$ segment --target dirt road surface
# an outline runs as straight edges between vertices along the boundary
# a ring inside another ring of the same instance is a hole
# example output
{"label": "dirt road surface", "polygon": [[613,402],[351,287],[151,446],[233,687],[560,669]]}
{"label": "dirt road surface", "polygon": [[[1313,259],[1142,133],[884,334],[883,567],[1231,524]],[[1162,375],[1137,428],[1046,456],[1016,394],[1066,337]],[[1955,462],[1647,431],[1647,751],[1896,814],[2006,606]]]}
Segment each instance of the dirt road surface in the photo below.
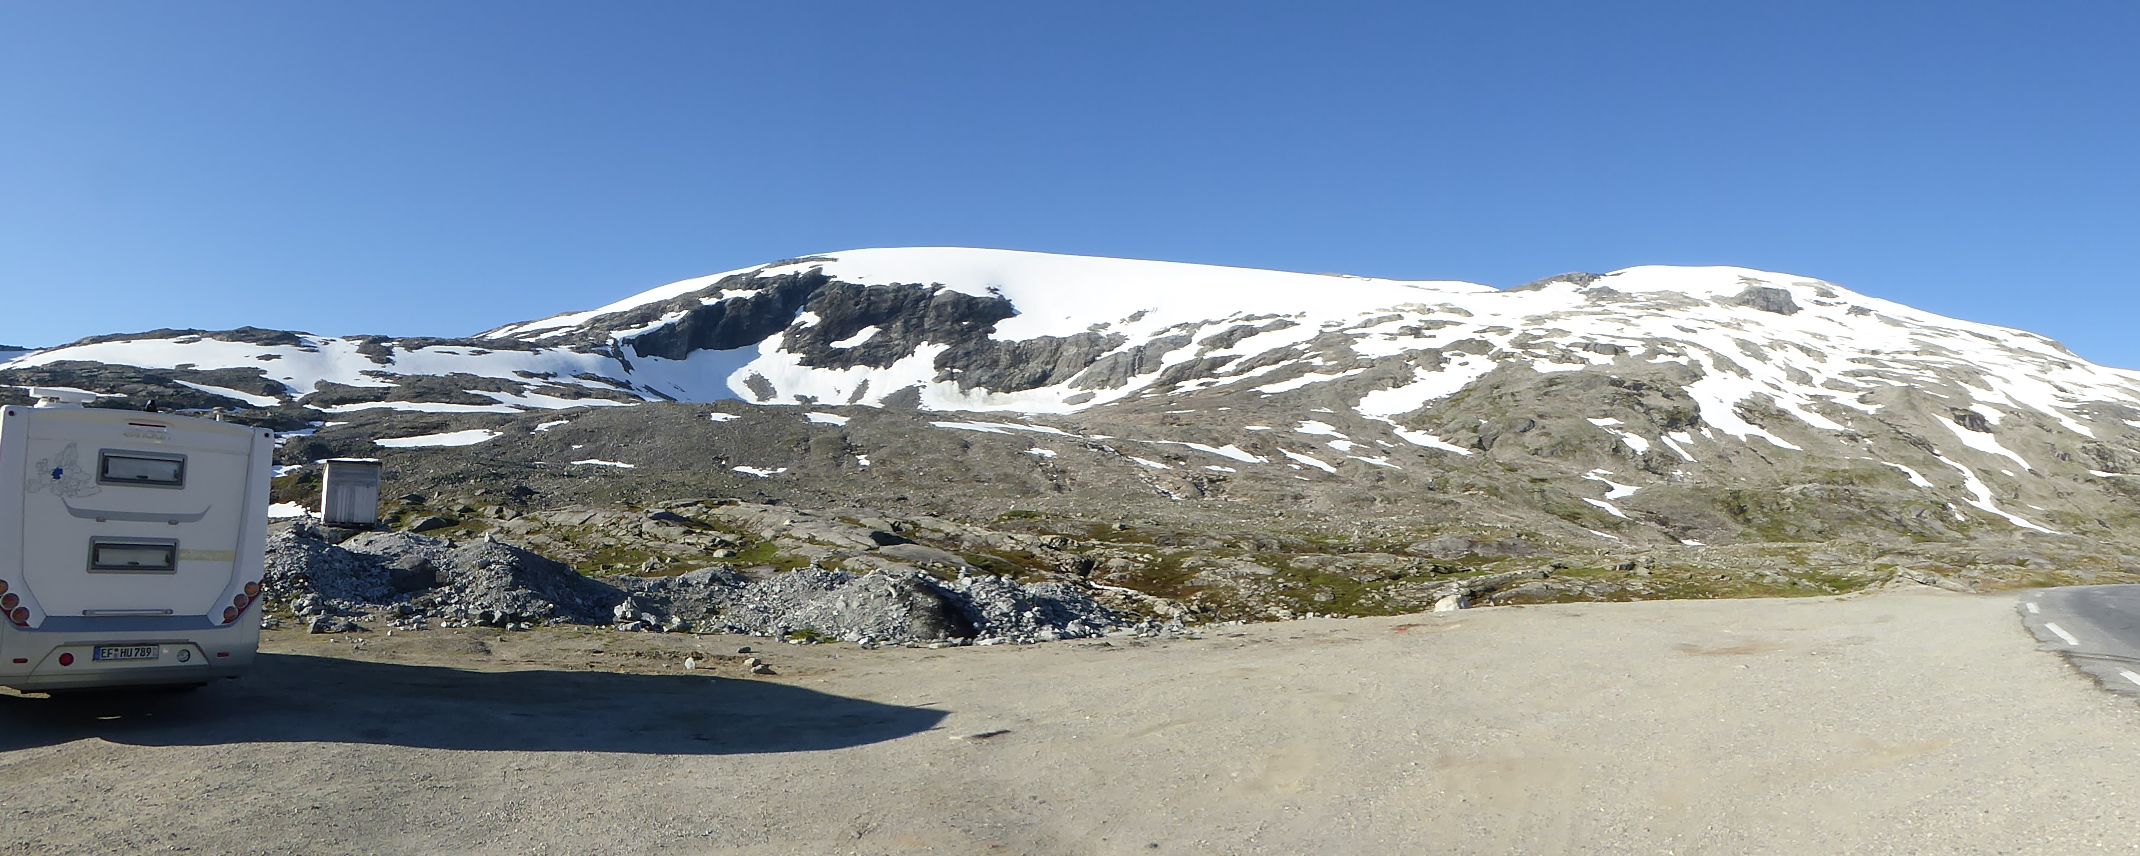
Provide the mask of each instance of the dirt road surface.
{"label": "dirt road surface", "polygon": [[[268,854],[591,853],[2059,853],[2140,850],[2140,704],[2099,690],[2021,629],[2014,597],[1903,593],[1843,599],[1646,603],[1503,608],[1382,619],[1316,620],[1215,630],[1200,640],[1076,642],[1018,648],[864,651],[838,645],[795,647],[748,639],[555,630],[519,633],[432,631],[354,641],[272,632],[256,673],[182,698],[77,701],[0,697],[0,848],[8,852]],[[760,647],[778,675],[746,676],[739,645]]]}

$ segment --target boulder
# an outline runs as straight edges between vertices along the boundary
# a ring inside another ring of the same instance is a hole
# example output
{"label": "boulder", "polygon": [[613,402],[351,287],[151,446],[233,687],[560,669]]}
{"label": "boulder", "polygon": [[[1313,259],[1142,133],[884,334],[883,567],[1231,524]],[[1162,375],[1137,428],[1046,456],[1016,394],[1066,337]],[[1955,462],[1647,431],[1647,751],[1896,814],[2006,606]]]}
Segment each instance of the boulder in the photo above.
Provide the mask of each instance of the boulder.
{"label": "boulder", "polygon": [[444,517],[433,515],[427,515],[417,519],[404,528],[410,532],[419,533],[449,528],[455,525],[455,521]]}
{"label": "boulder", "polygon": [[409,555],[395,559],[386,565],[387,583],[394,591],[405,594],[428,590],[437,584],[436,568],[429,559],[418,555]]}

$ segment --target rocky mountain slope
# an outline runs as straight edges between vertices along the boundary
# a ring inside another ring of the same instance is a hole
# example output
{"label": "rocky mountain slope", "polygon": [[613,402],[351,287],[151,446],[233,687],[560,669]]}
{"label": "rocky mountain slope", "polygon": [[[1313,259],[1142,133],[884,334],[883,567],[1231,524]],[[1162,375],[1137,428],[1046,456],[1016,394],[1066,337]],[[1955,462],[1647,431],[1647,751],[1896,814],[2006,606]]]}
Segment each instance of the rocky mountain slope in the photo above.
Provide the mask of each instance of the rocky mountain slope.
{"label": "rocky mountain slope", "polygon": [[[296,332],[167,330],[93,338],[0,362],[0,384],[74,386],[177,407],[215,407],[287,429],[285,497],[313,490],[309,462],[332,455],[380,455],[411,500],[393,512],[488,532],[533,513],[722,497],[808,509],[836,518],[937,519],[989,532],[951,537],[1016,569],[1180,596],[1393,610],[1469,575],[1556,571],[1551,596],[1668,596],[1702,590],[1836,590],[1894,576],[2018,581],[2050,574],[2125,574],[2140,487],[2140,374],[2095,365],[2034,334],[1940,317],[1810,278],[1733,268],[1645,268],[1560,276],[1512,289],[984,250],[887,248],[807,257],[675,283],[587,311],[510,324],[461,340],[318,336]],[[835,566],[854,557],[776,533],[758,535],[779,554]],[[725,557],[633,547],[633,559],[694,566]],[[1077,547],[1036,551],[1001,544],[1053,537]]]}

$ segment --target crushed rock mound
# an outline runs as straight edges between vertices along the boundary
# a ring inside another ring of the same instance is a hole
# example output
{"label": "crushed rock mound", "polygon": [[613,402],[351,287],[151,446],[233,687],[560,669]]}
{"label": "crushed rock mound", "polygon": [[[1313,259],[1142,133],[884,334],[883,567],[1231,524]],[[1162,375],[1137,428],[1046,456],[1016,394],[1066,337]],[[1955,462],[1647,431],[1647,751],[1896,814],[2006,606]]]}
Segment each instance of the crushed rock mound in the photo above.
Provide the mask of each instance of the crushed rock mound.
{"label": "crushed rock mound", "polygon": [[675,577],[632,580],[624,584],[635,593],[617,611],[619,621],[655,626],[670,617],[700,628],[763,636],[784,636],[803,632],[855,642],[886,643],[957,641],[1032,642],[1098,636],[1128,625],[1075,586],[1056,583],[1022,584],[1004,577],[989,575],[966,576],[947,582],[916,571],[881,570],[860,574],[811,567],[752,582],[733,572],[715,569]]}
{"label": "crushed rock mound", "polygon": [[534,623],[608,625],[627,630],[692,630],[781,637],[802,634],[869,644],[1034,642],[1097,636],[1133,627],[1076,586],[1059,583],[1026,584],[993,575],[964,576],[946,582],[914,570],[881,569],[862,574],[811,567],[754,580],[728,567],[711,568],[674,576],[591,579],[563,564],[527,550],[490,539],[462,543],[406,533],[365,533],[334,543],[317,528],[299,524],[271,535],[267,552],[266,592],[321,628],[355,629],[344,617],[373,615],[398,628],[478,625],[523,628]]}
{"label": "crushed rock mound", "polygon": [[437,585],[443,588],[447,605],[476,612],[489,611],[526,620],[556,619],[578,624],[603,623],[625,595],[615,587],[584,576],[568,566],[519,547],[488,539],[457,545],[441,540],[403,533],[366,534],[343,543],[344,548],[383,559],[392,568],[406,570],[421,580],[427,564]]}
{"label": "crushed rock mound", "polygon": [[403,533],[367,533],[332,544],[315,528],[295,526],[269,537],[264,585],[270,597],[286,601],[299,616],[362,614],[391,606],[396,626],[410,626],[432,617],[451,624],[472,623],[503,626],[544,621],[559,623],[606,623],[613,605],[625,598],[615,587],[584,577],[565,565],[508,544],[488,540],[463,544]]}
{"label": "crushed rock mound", "polygon": [[1007,637],[1015,641],[1040,641],[1097,636],[1123,625],[1115,614],[1075,587],[1061,583],[1022,584],[1001,576],[963,576],[945,585],[946,592],[961,606],[969,623],[990,629],[992,637]]}
{"label": "crushed rock mound", "polygon": [[384,603],[395,596],[386,566],[370,557],[356,553],[322,539],[316,530],[300,525],[267,538],[263,584],[268,597],[297,603],[304,600],[347,609],[366,604]]}

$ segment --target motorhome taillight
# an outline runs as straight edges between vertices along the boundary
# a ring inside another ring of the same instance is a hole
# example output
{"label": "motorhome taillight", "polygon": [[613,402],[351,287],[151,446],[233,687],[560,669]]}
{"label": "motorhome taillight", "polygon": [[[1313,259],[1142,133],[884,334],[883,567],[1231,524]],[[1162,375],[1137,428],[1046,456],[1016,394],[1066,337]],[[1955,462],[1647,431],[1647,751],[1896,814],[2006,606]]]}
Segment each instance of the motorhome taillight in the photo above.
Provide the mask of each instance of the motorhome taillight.
{"label": "motorhome taillight", "polygon": [[9,589],[8,583],[4,580],[0,580],[0,594],[6,594]]}
{"label": "motorhome taillight", "polygon": [[240,610],[235,606],[226,608],[223,613],[223,623],[228,624],[233,623],[240,614]]}
{"label": "motorhome taillight", "polygon": [[249,598],[244,593],[233,597],[232,606],[238,609],[243,610],[249,602]]}
{"label": "motorhome taillight", "polygon": [[72,653],[63,652],[58,657],[58,664],[63,667],[71,666],[75,659]]}
{"label": "motorhome taillight", "polygon": [[[247,582],[244,587],[244,594],[249,598],[257,598],[260,594],[262,589],[260,583],[256,582]],[[5,592],[5,587],[4,582],[0,582],[0,592]]]}
{"label": "motorhome taillight", "polygon": [[28,627],[29,611],[27,607],[17,606],[8,612],[8,617],[11,622],[21,627]]}
{"label": "motorhome taillight", "polygon": [[7,594],[0,597],[0,611],[11,611],[20,605],[20,597],[14,594]]}

